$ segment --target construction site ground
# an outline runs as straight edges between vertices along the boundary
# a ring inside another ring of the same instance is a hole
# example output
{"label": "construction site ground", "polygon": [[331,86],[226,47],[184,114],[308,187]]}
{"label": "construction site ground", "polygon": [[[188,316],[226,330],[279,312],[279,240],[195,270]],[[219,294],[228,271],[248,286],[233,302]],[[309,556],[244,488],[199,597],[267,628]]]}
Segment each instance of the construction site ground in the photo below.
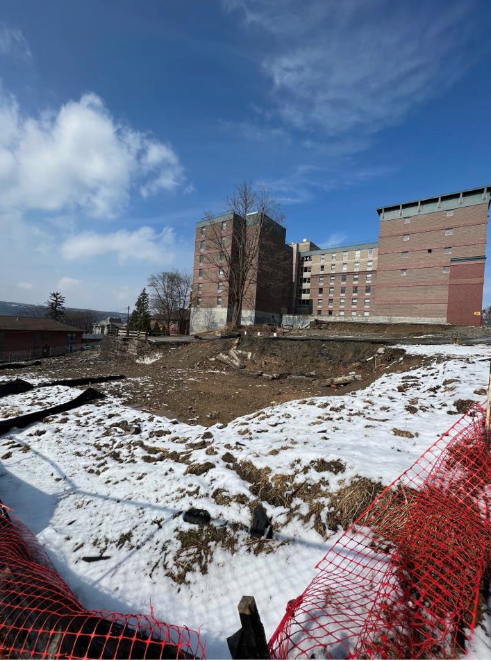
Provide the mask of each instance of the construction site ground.
{"label": "construction site ground", "polygon": [[[105,338],[100,348],[60,357],[45,359],[37,366],[30,368],[30,372],[43,379],[77,378],[124,374],[126,380],[98,384],[98,389],[108,394],[115,395],[126,405],[183,422],[208,426],[218,423],[226,424],[238,417],[268,406],[315,396],[342,394],[365,388],[383,374],[408,370],[421,364],[427,358],[409,355],[402,349],[377,343],[354,341],[323,341],[312,338],[300,342],[294,339],[248,335],[239,338],[222,339],[213,337],[188,343],[167,342],[156,345],[143,340],[128,340],[117,338]],[[329,385],[329,379],[350,375],[357,378],[347,385]],[[242,360],[239,366],[226,362],[231,352]],[[25,370],[15,369],[1,372],[21,377]]]}

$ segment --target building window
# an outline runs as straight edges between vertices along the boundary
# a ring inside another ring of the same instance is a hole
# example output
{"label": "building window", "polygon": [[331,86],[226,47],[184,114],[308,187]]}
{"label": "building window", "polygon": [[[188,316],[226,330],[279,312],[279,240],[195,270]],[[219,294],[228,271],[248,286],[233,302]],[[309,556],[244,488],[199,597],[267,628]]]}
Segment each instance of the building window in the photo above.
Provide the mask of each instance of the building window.
{"label": "building window", "polygon": [[219,267],[218,272],[219,276],[223,276],[224,274],[224,269],[221,267]]}
{"label": "building window", "polygon": [[225,221],[223,221],[221,225],[222,232],[226,230],[227,222]]}
{"label": "building window", "polygon": [[329,310],[328,312],[328,316],[332,316],[333,314],[332,310]]}
{"label": "building window", "polygon": [[330,283],[334,283],[335,281],[335,276],[330,276]]}
{"label": "building window", "polygon": [[448,211],[446,213],[447,218],[448,217],[452,217],[454,215],[454,211],[452,210]]}
{"label": "building window", "polygon": [[196,302],[197,307],[199,307],[201,304],[201,297],[197,297]]}
{"label": "building window", "polygon": [[402,253],[402,257],[404,258],[408,258],[409,254],[409,252],[407,251],[403,251]]}
{"label": "building window", "polygon": [[359,262],[355,262],[354,266],[354,270],[359,270]]}
{"label": "building window", "polygon": [[205,250],[205,242],[204,240],[200,242],[200,250],[203,251]]}
{"label": "building window", "polygon": [[322,299],[318,299],[317,303],[317,307],[320,308],[322,307]]}
{"label": "building window", "polygon": [[368,257],[372,257],[373,255],[373,249],[368,249]]}
{"label": "building window", "polygon": [[310,273],[312,269],[312,267],[308,266],[310,267],[304,267],[303,270],[304,273]]}
{"label": "building window", "polygon": [[323,288],[319,288],[318,292],[320,296],[321,295],[323,294]]}
{"label": "building window", "polygon": [[367,285],[366,287],[365,285],[365,294],[370,294],[371,292],[371,285]]}
{"label": "building window", "polygon": [[347,261],[348,259],[348,255],[349,255],[348,251],[346,251],[342,253],[342,259],[343,261]]}
{"label": "building window", "polygon": [[225,243],[226,241],[224,237],[221,237],[220,240],[220,247],[223,248],[225,247]]}
{"label": "building window", "polygon": [[335,260],[337,255],[338,254],[335,253],[331,254],[331,260]]}
{"label": "building window", "polygon": [[305,288],[303,289],[302,290],[302,294],[310,294],[310,289]]}
{"label": "building window", "polygon": [[446,229],[445,230],[445,236],[453,235],[453,228],[448,228]]}
{"label": "building window", "polygon": [[333,299],[329,299],[328,302],[328,307],[332,307],[333,305]]}
{"label": "building window", "polygon": [[323,284],[324,280],[323,276],[320,276],[319,279],[319,284]]}
{"label": "building window", "polygon": [[201,278],[203,277],[203,269],[199,269],[198,272],[198,277]]}
{"label": "building window", "polygon": [[333,264],[331,264],[331,272],[334,272],[335,270],[335,265]]}
{"label": "building window", "polygon": [[442,270],[444,274],[445,273],[449,273],[450,271],[450,267],[448,266],[444,266]]}
{"label": "building window", "polygon": [[341,287],[340,290],[340,294],[343,295],[346,293],[346,287]]}
{"label": "building window", "polygon": [[401,269],[400,271],[400,275],[402,276],[406,276],[407,274],[407,269]]}
{"label": "building window", "polygon": [[217,296],[217,306],[221,306],[222,301],[222,297],[221,296]]}
{"label": "building window", "polygon": [[206,228],[205,227],[201,227],[201,235],[202,237],[205,236],[206,232]]}
{"label": "building window", "polygon": [[224,283],[221,282],[217,283],[217,290],[218,292],[222,292],[223,290],[223,284]]}
{"label": "building window", "polygon": [[353,295],[354,294],[358,293],[358,288],[357,286],[353,286],[352,291],[353,291]]}
{"label": "building window", "polygon": [[204,263],[204,257],[205,256],[201,255],[199,257],[199,263],[202,264]]}
{"label": "building window", "polygon": [[320,267],[320,271],[323,272],[324,272],[325,267],[323,266],[325,265],[321,265]]}
{"label": "building window", "polygon": [[329,288],[329,294],[332,295],[334,294],[334,288],[330,287],[332,288]]}
{"label": "building window", "polygon": [[427,249],[427,253],[431,254],[432,253],[432,249]]}
{"label": "building window", "polygon": [[345,299],[340,299],[339,305],[341,306],[339,307],[344,307],[345,303]]}
{"label": "building window", "polygon": [[325,262],[325,254],[321,254],[320,259],[321,262]]}
{"label": "building window", "polygon": [[302,283],[305,284],[310,284],[311,280],[311,278],[302,278]]}
{"label": "building window", "polygon": [[367,311],[364,311],[363,316],[365,317],[369,317],[370,315],[371,314]]}
{"label": "building window", "polygon": [[352,299],[351,303],[352,307],[356,307],[357,305],[357,299]]}
{"label": "building window", "polygon": [[372,278],[372,274],[367,274],[366,277],[366,283],[371,282]]}
{"label": "building window", "polygon": [[342,266],[342,271],[347,271],[347,263],[343,263]]}
{"label": "building window", "polygon": [[360,258],[360,250],[356,250],[355,253],[355,260]]}
{"label": "building window", "polygon": [[372,269],[373,267],[373,261],[369,260],[368,262],[367,260],[367,269]]}
{"label": "building window", "polygon": [[358,283],[359,279],[359,275],[358,274],[354,274],[353,277],[353,281],[354,283]]}
{"label": "building window", "polygon": [[356,311],[352,311],[351,313],[351,317],[352,316],[356,317],[357,316],[357,312]]}
{"label": "building window", "polygon": [[369,307],[370,305],[370,299],[365,299],[364,301],[364,305],[365,307]]}
{"label": "building window", "polygon": [[345,316],[345,312],[343,311],[339,311],[338,315],[341,316]]}
{"label": "building window", "polygon": [[409,235],[404,235],[403,238],[404,241],[409,241],[410,237]]}
{"label": "building window", "polygon": [[202,285],[200,282],[197,287],[198,293],[201,293],[202,291]]}
{"label": "building window", "polygon": [[341,278],[341,283],[346,283],[347,279],[347,276],[346,275],[342,275]]}
{"label": "building window", "polygon": [[221,251],[220,254],[219,258],[220,262],[224,261],[225,257],[225,255],[223,251]]}
{"label": "building window", "polygon": [[404,218],[404,224],[409,224],[411,222],[410,218]]}
{"label": "building window", "polygon": [[445,254],[449,254],[452,253],[452,247],[444,247],[444,252]]}

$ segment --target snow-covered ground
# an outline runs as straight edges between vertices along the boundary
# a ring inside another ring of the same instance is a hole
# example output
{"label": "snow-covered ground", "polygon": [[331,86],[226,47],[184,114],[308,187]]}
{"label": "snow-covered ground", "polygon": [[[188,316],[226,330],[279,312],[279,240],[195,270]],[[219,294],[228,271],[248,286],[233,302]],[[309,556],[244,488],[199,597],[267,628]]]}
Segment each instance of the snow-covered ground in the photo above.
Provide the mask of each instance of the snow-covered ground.
{"label": "snow-covered ground", "polygon": [[[458,399],[484,400],[474,391],[487,387],[491,349],[481,346],[410,346],[407,352],[436,358],[426,365],[405,373],[386,374],[364,390],[341,396],[326,396],[276,405],[215,427],[191,426],[124,407],[115,396],[0,437],[0,496],[34,532],[73,591],[86,607],[133,612],[154,610],[155,618],[200,629],[210,658],[229,658],[226,640],[239,626],[237,605],[242,595],[255,595],[268,638],[279,624],[288,601],[301,593],[316,573],[314,567],[334,542],[337,533],[320,534],[300,486],[320,487],[318,501],[326,506],[325,492],[333,493],[359,476],[387,485],[412,464],[459,417],[452,402]],[[70,400],[79,392],[58,385],[0,399],[0,419]],[[251,524],[251,505],[260,497],[274,525],[275,539],[265,542],[252,539],[247,531]],[[491,624],[488,613],[487,631],[478,629],[469,654],[471,658],[491,659]],[[214,523],[203,528],[183,522],[181,513],[191,507],[208,510]],[[261,490],[251,493],[251,475],[260,478]],[[106,555],[108,560],[86,563],[82,557]]]}

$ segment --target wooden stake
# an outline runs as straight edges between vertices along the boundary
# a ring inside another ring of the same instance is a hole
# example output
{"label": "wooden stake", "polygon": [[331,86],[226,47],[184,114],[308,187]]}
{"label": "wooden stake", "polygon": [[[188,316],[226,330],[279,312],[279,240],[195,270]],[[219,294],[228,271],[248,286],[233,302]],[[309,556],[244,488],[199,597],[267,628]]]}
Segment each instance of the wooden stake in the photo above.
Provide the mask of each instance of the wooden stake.
{"label": "wooden stake", "polygon": [[243,596],[238,606],[239,615],[242,627],[234,634],[227,639],[230,652],[233,659],[270,659],[270,657],[264,630],[257,608],[255,600],[253,596]]}

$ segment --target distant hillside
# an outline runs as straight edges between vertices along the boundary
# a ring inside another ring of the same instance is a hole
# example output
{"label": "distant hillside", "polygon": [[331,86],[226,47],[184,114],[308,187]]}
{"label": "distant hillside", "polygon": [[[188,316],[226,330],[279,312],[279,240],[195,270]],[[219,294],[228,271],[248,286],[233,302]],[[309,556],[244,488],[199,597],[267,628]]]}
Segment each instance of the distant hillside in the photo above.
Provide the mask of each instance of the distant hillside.
{"label": "distant hillside", "polygon": [[[45,317],[45,306],[12,302],[0,301],[0,316],[38,317]],[[97,315],[100,320],[110,316],[115,317],[121,317],[125,320],[126,314],[122,312],[93,310]],[[81,311],[85,309],[73,308],[66,308],[69,310]]]}

